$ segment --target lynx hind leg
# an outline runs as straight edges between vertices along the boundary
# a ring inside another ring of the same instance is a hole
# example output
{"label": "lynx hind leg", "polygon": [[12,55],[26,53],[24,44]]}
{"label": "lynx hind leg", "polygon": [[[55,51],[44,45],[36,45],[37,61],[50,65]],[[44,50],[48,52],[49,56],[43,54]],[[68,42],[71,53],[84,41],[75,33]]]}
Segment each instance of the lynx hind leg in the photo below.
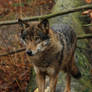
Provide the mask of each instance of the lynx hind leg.
{"label": "lynx hind leg", "polygon": [[71,81],[71,75],[67,73],[66,78],[66,86],[64,92],[71,92],[71,87],[70,89]]}
{"label": "lynx hind leg", "polygon": [[50,81],[49,88],[49,92],[55,92],[56,90],[57,79],[58,75],[53,75],[55,76],[50,76]]}
{"label": "lynx hind leg", "polygon": [[70,72],[73,77],[77,79],[81,78],[81,74],[75,62],[74,56],[73,55],[72,62],[71,71]]}

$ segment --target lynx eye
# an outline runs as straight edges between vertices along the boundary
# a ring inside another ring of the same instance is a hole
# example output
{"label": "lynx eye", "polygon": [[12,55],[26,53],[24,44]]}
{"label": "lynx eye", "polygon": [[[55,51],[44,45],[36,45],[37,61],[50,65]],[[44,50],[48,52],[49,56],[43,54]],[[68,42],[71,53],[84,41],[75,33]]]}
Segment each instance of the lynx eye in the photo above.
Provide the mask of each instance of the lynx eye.
{"label": "lynx eye", "polygon": [[35,40],[37,43],[40,42],[40,37],[36,36],[38,37],[35,37]]}

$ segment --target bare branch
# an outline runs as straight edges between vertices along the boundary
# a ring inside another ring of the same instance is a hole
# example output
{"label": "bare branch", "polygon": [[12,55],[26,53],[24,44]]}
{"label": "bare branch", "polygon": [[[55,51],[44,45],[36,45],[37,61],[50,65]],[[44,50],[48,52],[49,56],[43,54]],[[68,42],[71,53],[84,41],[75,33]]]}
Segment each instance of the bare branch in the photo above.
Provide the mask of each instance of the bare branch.
{"label": "bare branch", "polygon": [[92,34],[84,34],[77,36],[77,38],[78,40],[83,39],[88,39],[92,38]]}
{"label": "bare branch", "polygon": [[[20,48],[20,49],[13,51],[8,52],[3,54],[0,54],[0,57],[5,56],[11,55],[17,53],[22,52],[26,50],[25,48]],[[92,34],[84,34],[77,36],[77,38],[78,40],[83,39],[87,39],[92,38]]]}
{"label": "bare branch", "polygon": [[[63,15],[75,12],[82,11],[80,10],[92,9],[92,4],[88,5],[84,5],[76,8],[68,9],[63,11],[50,14],[42,16],[38,16],[30,17],[23,18],[22,20],[26,22],[27,21],[37,21],[38,20],[48,18],[46,19],[53,18],[54,17]],[[18,20],[12,20],[10,21],[4,21],[0,22],[0,25],[7,25],[18,24]]]}
{"label": "bare branch", "polygon": [[83,27],[87,27],[92,26],[92,24],[87,24],[83,25]]}
{"label": "bare branch", "polygon": [[[61,12],[53,13],[48,15],[40,16],[31,17],[27,18],[29,17],[25,18],[24,18],[21,20],[26,21],[33,21],[46,18],[52,18],[58,16],[67,14],[79,11],[86,9],[91,9],[92,8],[92,4],[88,5],[86,5],[79,7],[66,10],[65,10]],[[17,53],[24,51],[25,51],[25,48],[20,48],[20,49],[13,51],[2,54],[0,54],[0,58],[2,56],[6,56]],[[17,24],[18,22],[18,20],[14,20],[10,21],[4,21],[0,22],[0,25],[8,25]],[[92,34],[82,34],[84,35],[80,35],[76,38],[79,40],[80,39],[92,38]]]}
{"label": "bare branch", "polygon": [[0,57],[5,56],[11,55],[17,53],[25,51],[25,48],[22,48],[12,51],[2,54],[0,54]]}

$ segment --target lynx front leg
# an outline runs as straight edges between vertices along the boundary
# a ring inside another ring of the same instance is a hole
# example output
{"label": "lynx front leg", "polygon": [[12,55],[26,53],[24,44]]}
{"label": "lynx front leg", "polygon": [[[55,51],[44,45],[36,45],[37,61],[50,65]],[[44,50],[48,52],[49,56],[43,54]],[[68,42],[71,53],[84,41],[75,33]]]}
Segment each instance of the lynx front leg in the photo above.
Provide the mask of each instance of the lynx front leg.
{"label": "lynx front leg", "polygon": [[37,73],[36,75],[38,88],[38,92],[45,92],[45,75],[42,73]]}
{"label": "lynx front leg", "polygon": [[70,86],[71,84],[70,85],[71,82],[71,75],[69,74],[67,74],[66,79],[66,86],[64,92],[71,92],[71,90]]}
{"label": "lynx front leg", "polygon": [[50,91],[48,92],[55,92],[56,88],[57,80],[58,75],[54,75],[56,76],[51,76],[50,79],[50,86],[49,84],[50,87]]}

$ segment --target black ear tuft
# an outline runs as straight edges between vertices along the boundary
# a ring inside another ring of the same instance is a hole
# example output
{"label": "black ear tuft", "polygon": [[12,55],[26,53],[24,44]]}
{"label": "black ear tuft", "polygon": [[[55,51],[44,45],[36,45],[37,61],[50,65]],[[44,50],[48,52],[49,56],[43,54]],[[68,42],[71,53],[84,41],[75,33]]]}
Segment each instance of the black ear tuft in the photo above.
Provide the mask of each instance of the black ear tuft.
{"label": "black ear tuft", "polygon": [[21,19],[18,19],[18,22],[21,26],[26,28],[30,26],[29,24],[25,22]]}
{"label": "black ear tuft", "polygon": [[46,19],[45,19],[41,21],[39,25],[38,23],[38,27],[42,29],[42,31],[45,31],[47,35],[49,32],[49,21]]}
{"label": "black ear tuft", "polygon": [[23,23],[22,19],[18,19],[18,24],[23,27]]}
{"label": "black ear tuft", "polygon": [[22,19],[19,18],[18,21],[18,23],[22,23],[23,22]]}
{"label": "black ear tuft", "polygon": [[46,19],[45,19],[41,21],[41,24],[44,24],[45,27],[49,25],[49,21]]}

